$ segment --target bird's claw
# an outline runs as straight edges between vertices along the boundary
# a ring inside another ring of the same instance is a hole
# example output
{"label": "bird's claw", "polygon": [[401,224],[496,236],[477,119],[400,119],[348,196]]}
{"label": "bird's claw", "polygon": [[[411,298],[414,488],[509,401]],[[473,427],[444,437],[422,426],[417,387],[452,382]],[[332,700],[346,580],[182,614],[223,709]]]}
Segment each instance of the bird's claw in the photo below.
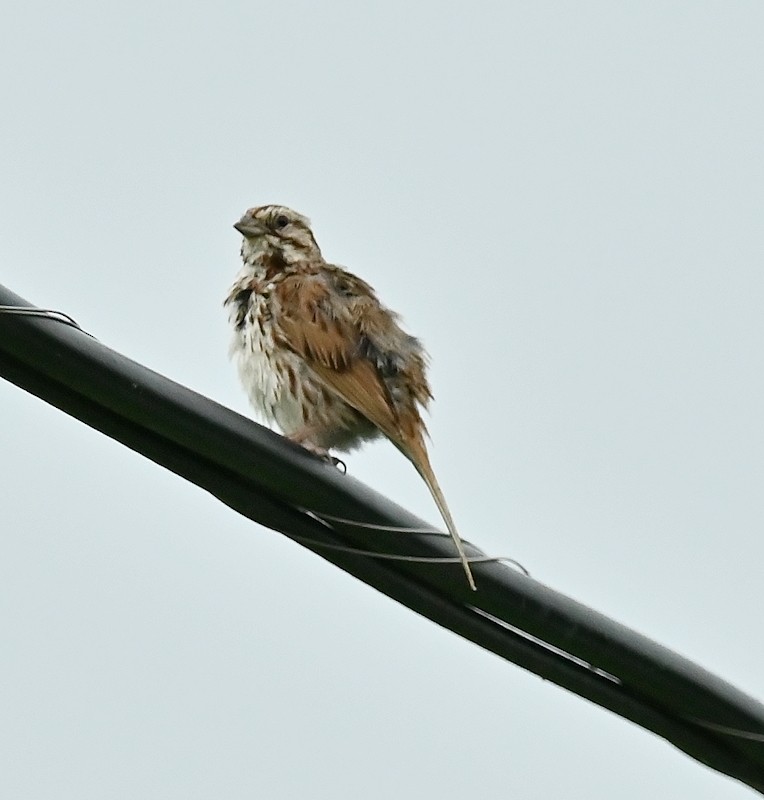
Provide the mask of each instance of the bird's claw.
{"label": "bird's claw", "polygon": [[300,441],[297,437],[289,437],[314,456],[319,459],[330,464],[340,470],[342,474],[347,474],[347,467],[345,462],[329,453],[327,449],[314,444],[309,441]]}
{"label": "bird's claw", "polygon": [[343,475],[347,474],[347,466],[345,462],[337,457],[333,456],[327,454],[326,458],[330,463],[340,471]]}

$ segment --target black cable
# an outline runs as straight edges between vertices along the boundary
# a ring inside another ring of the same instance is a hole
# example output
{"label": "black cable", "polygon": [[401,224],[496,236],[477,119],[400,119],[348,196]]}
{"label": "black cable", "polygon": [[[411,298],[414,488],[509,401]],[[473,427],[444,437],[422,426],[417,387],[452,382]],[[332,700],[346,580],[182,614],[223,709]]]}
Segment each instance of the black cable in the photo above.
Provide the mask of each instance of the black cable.
{"label": "black cable", "polygon": [[[284,534],[415,611],[487,649],[658,734],[698,760],[764,793],[764,706],[688,660],[501,563],[476,563],[473,567],[479,591],[470,592],[447,537],[434,536],[424,522],[352,478],[325,464],[265,428],[114,352],[77,328],[71,319],[35,308],[0,286],[0,375],[206,490],[243,515]],[[445,564],[385,560],[335,547],[447,560]],[[374,526],[421,530],[403,535]],[[485,556],[467,542],[467,555]]]}

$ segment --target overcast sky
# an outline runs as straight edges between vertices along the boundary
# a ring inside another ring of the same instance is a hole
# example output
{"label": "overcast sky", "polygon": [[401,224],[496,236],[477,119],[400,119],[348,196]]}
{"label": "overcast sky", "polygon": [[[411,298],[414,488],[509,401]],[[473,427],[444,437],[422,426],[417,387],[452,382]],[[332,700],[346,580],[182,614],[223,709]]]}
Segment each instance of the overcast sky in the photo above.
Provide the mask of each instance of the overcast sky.
{"label": "overcast sky", "polygon": [[[484,550],[520,559],[537,578],[680,652],[758,698],[764,697],[762,608],[764,263],[764,5],[760,2],[350,2],[49,2],[7,4],[0,27],[0,282],[35,304],[67,311],[107,346],[246,414],[246,401],[227,356],[228,332],[221,302],[238,267],[239,237],[231,226],[248,206],[287,203],[311,217],[324,254],[370,281],[432,352],[432,459],[462,533]],[[240,517],[207,494],[5,382],[0,382],[1,537],[0,542],[0,795],[14,799],[409,798],[743,798],[751,791],[693,761],[660,739],[440,629],[283,538]],[[347,459],[349,472],[428,520],[439,516],[415,471],[390,444],[378,443]]]}

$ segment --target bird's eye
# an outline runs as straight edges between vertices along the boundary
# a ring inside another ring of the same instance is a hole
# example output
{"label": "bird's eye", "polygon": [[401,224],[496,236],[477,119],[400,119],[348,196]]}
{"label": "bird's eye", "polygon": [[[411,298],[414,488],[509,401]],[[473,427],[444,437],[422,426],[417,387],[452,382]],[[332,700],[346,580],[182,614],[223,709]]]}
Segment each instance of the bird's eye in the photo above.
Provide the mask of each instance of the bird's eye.
{"label": "bird's eye", "polygon": [[289,222],[288,216],[283,215],[279,215],[275,221],[275,227],[281,229],[287,226]]}

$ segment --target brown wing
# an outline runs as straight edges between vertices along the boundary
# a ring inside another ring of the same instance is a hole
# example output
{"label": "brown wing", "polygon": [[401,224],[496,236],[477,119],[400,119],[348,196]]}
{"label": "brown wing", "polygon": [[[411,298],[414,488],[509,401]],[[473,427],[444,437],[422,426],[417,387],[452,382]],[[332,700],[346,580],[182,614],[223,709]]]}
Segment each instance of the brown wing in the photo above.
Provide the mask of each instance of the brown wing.
{"label": "brown wing", "polygon": [[[331,280],[331,273],[320,271],[313,274],[290,275],[283,279],[275,289],[279,308],[277,324],[279,342],[301,356],[326,384],[350,405],[365,416],[396,444],[404,444],[399,410],[393,402],[388,388],[376,365],[365,356],[367,339],[363,329],[375,326],[374,315],[386,313],[372,295],[360,296],[338,293]],[[383,322],[377,321],[376,326],[380,327]]]}
{"label": "brown wing", "polygon": [[424,357],[418,343],[399,329],[394,315],[380,306],[370,287],[350,274],[327,265],[313,273],[288,276],[279,283],[276,293],[279,304],[277,326],[279,342],[301,356],[329,387],[374,424],[409,458],[425,481],[442,515],[456,546],[471,588],[476,589],[472,573],[462,542],[430,463],[423,436],[425,430],[416,403],[426,404],[431,396],[424,372]]}

